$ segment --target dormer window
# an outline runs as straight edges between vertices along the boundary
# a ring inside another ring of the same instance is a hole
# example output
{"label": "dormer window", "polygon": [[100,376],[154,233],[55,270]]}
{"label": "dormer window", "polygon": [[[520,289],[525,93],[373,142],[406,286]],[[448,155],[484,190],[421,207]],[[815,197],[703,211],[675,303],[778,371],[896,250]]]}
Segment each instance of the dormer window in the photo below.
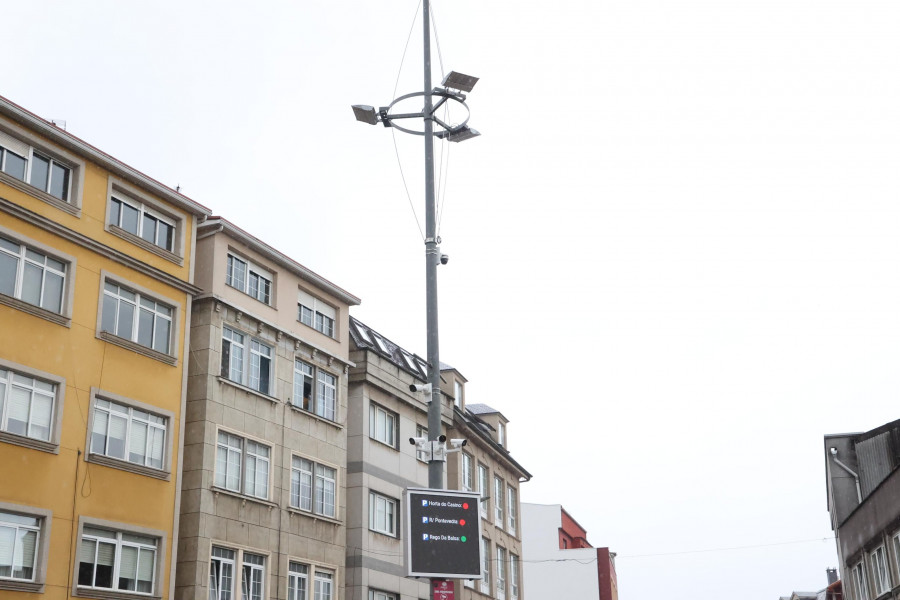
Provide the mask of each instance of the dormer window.
{"label": "dormer window", "polygon": [[454,402],[457,407],[462,408],[463,392],[463,388],[462,384],[458,381],[454,381]]}
{"label": "dormer window", "polygon": [[498,442],[500,445],[505,447],[506,441],[506,425],[501,421],[498,425],[497,434]]}

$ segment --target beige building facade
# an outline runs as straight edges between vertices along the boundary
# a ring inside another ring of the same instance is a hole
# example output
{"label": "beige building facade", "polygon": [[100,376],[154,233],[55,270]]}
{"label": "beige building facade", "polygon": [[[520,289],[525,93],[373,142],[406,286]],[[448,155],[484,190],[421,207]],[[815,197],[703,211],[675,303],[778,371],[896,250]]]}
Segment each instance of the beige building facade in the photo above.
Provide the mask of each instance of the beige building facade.
{"label": "beige building facade", "polygon": [[360,300],[222,218],[212,217],[199,228],[197,239],[198,284],[204,292],[194,302],[184,457],[185,461],[176,597],[185,600],[258,600],[278,598],[332,600],[343,599],[347,513],[346,483],[349,351],[349,308]]}

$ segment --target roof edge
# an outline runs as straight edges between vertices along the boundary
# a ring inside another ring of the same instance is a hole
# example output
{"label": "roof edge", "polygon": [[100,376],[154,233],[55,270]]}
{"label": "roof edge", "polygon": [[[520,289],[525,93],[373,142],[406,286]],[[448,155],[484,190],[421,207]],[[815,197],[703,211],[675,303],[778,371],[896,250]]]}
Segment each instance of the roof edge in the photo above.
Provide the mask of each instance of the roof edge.
{"label": "roof edge", "polygon": [[145,188],[153,193],[199,217],[205,217],[211,215],[210,209],[115,158],[31,112],[0,95],[0,113],[17,122],[34,130],[55,142],[94,161],[110,171]]}

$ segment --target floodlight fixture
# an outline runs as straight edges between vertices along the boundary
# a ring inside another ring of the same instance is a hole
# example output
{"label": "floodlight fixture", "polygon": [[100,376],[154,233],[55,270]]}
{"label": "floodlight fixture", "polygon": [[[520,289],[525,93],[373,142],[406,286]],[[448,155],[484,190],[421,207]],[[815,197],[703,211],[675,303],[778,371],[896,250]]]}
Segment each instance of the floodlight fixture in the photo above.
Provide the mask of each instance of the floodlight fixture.
{"label": "floodlight fixture", "polygon": [[446,139],[451,142],[460,142],[482,135],[478,131],[465,125],[458,128],[436,133],[435,136],[440,139]]}
{"label": "floodlight fixture", "polygon": [[471,92],[475,84],[478,82],[479,78],[452,71],[443,80],[442,85],[446,88],[459,90],[466,93]]}
{"label": "floodlight fixture", "polygon": [[355,116],[358,121],[374,125],[378,124],[378,118],[374,106],[364,105],[351,105]]}

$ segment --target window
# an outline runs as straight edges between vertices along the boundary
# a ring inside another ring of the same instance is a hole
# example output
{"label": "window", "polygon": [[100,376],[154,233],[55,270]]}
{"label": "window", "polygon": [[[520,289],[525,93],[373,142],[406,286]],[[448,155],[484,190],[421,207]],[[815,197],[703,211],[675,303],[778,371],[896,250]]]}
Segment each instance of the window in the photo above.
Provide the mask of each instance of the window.
{"label": "window", "polygon": [[487,519],[489,508],[489,492],[490,494],[488,469],[484,465],[478,464],[478,485],[479,483],[478,492],[481,499],[480,506],[481,516]]}
{"label": "window", "polygon": [[271,304],[271,297],[272,277],[269,272],[231,254],[227,256],[226,284],[243,292],[266,304]]}
{"label": "window", "polygon": [[371,438],[393,447],[396,447],[396,415],[373,403],[369,403],[369,434]]}
{"label": "window", "polygon": [[295,508],[332,518],[336,517],[336,469],[300,457],[294,456],[292,460],[290,505]]}
{"label": "window", "polygon": [[497,580],[496,582],[497,598],[501,600],[505,599],[506,585],[506,552],[505,548],[498,546],[497,549]]}
{"label": "window", "polygon": [[164,354],[170,354],[173,320],[173,308],[132,290],[109,281],[105,280],[102,303],[101,330]]}
{"label": "window", "polygon": [[28,515],[23,515],[4,511],[0,511],[0,580],[13,580],[29,582],[35,581],[38,568],[38,550],[41,540],[41,518]]}
{"label": "window", "polygon": [[291,561],[289,562],[288,579],[288,600],[307,600],[307,595],[309,587],[308,581],[309,573],[309,567],[303,564]]}
{"label": "window", "polygon": [[498,442],[500,445],[505,447],[506,441],[506,427],[504,423],[500,422],[498,424]]}
{"label": "window", "polygon": [[871,553],[871,560],[875,592],[876,597],[890,590],[891,588],[885,546],[880,546]]}
{"label": "window", "polygon": [[209,600],[231,600],[234,580],[235,551],[213,546],[211,554],[210,572],[209,583]]}
{"label": "window", "polygon": [[898,568],[898,574],[900,574],[900,531],[893,536],[893,544],[895,560],[897,564]]}
{"label": "window", "polygon": [[505,492],[503,480],[498,477],[494,477],[494,491],[493,495],[495,511],[495,518],[494,520],[496,525],[502,528],[504,525],[504,492]]}
{"label": "window", "polygon": [[90,446],[90,453],[105,456],[156,469],[164,469],[166,438],[168,421],[166,417],[98,397],[94,399]]}
{"label": "window", "polygon": [[[262,499],[268,499],[270,454],[270,448],[255,441],[243,438],[224,431],[219,431],[218,436],[214,486]],[[240,476],[243,469],[243,478]]]}
{"label": "window", "polygon": [[298,290],[298,320],[302,323],[313,328],[329,337],[335,337],[335,322],[337,315],[336,309],[302,290]]}
{"label": "window", "polygon": [[[422,449],[417,446],[416,452],[416,456],[418,460],[425,462],[429,462],[431,459],[431,451],[424,449]],[[416,437],[421,438],[427,439],[428,435],[427,427],[416,424]]]}
{"label": "window", "polygon": [[[312,412],[319,416],[332,421],[337,421],[337,377],[323,370],[319,369],[317,373],[313,366],[295,358],[294,378],[293,405],[298,408]],[[316,390],[315,403],[313,399],[313,384],[316,380]]]}
{"label": "window", "polygon": [[457,407],[462,408],[463,389],[462,384],[458,381],[454,381],[454,402]]}
{"label": "window", "polygon": [[221,373],[223,377],[235,382],[246,386],[263,394],[269,395],[271,386],[273,349],[267,345],[229,328],[225,327],[223,331],[221,366]]}
{"label": "window", "polygon": [[519,558],[517,555],[510,553],[509,593],[511,600],[516,600],[519,596]]}
{"label": "window", "polygon": [[473,457],[469,454],[463,451],[461,454],[461,479],[462,479],[461,483],[463,491],[473,491],[474,487]]}
{"label": "window", "polygon": [[265,557],[247,552],[243,552],[242,594],[242,600],[262,600],[263,595],[265,568]]}
{"label": "window", "polygon": [[332,600],[333,594],[333,573],[316,569],[315,574],[315,579],[314,600]]}
{"label": "window", "polygon": [[369,590],[368,596],[369,600],[397,600],[397,595],[392,593],[385,592],[376,590]]}
{"label": "window", "polygon": [[57,385],[9,370],[0,369],[0,430],[16,435],[43,441],[50,441],[54,425],[54,408],[57,392]]}
{"label": "window", "polygon": [[864,563],[861,561],[851,569],[851,583],[854,600],[868,600],[869,598]]}
{"label": "window", "polygon": [[175,241],[176,221],[148,207],[142,203],[120,195],[110,197],[110,210],[109,223],[162,249],[173,252],[175,248]]}
{"label": "window", "polygon": [[508,531],[513,534],[515,534],[517,529],[517,491],[513,486],[508,486],[507,491],[507,504],[508,526]]}
{"label": "window", "polygon": [[79,550],[78,587],[129,591],[147,594],[154,593],[154,575],[156,568],[158,538],[121,531],[114,531],[88,525],[84,525]]}
{"label": "window", "polygon": [[64,262],[6,238],[0,236],[0,293],[55,313],[61,314],[63,310],[67,266]]}
{"label": "window", "polygon": [[483,576],[480,585],[480,591],[485,594],[490,594],[491,571],[490,567],[491,563],[490,546],[490,541],[486,538],[482,538],[482,566]]}
{"label": "window", "polygon": [[370,490],[369,497],[369,528],[374,531],[396,537],[397,533],[397,501]]}
{"label": "window", "polygon": [[26,144],[0,131],[0,171],[32,186],[65,202],[69,201],[72,168],[38,151]]}
{"label": "window", "polygon": [[265,593],[266,565],[266,556],[246,551],[213,546],[211,552],[208,600],[238,600],[235,591],[236,565],[241,564],[240,580],[241,588],[240,600],[263,600]]}

